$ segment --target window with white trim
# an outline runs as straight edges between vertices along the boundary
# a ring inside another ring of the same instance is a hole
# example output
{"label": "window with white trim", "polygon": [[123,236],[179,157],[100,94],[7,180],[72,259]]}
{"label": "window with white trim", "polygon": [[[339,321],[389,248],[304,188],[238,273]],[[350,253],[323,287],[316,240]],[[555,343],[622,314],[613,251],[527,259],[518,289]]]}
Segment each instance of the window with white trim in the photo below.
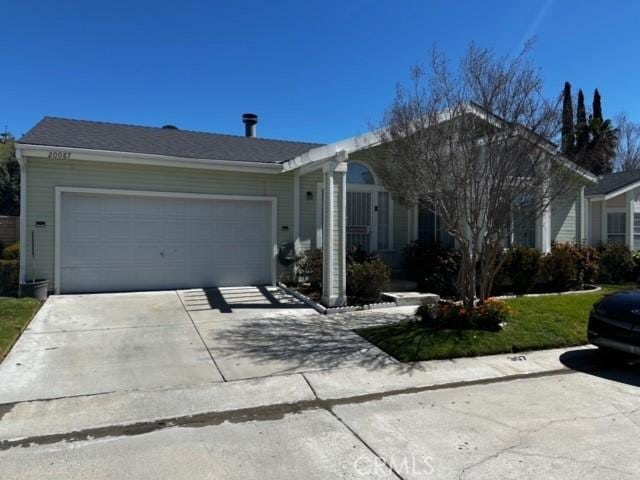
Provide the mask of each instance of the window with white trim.
{"label": "window with white trim", "polygon": [[607,243],[625,244],[626,224],[626,212],[607,212]]}
{"label": "window with white trim", "polygon": [[640,250],[640,213],[634,213],[634,250]]}

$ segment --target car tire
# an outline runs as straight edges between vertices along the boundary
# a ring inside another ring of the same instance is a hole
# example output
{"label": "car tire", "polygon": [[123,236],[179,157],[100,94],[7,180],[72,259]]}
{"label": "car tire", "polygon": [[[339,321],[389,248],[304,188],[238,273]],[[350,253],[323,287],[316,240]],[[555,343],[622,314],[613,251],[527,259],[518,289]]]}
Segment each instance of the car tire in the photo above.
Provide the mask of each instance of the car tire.
{"label": "car tire", "polygon": [[599,353],[603,359],[610,361],[618,361],[624,359],[628,356],[625,352],[621,352],[621,351],[606,347],[598,346]]}

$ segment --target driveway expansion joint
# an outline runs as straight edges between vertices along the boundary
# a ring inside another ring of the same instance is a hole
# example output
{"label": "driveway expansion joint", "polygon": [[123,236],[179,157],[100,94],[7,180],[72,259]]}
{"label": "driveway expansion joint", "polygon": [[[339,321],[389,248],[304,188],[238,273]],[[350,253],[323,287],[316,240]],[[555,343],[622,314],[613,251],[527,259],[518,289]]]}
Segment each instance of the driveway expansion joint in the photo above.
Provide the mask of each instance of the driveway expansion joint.
{"label": "driveway expansion joint", "polygon": [[228,380],[223,373],[216,361],[211,351],[207,345],[190,312],[186,306],[178,291],[173,292],[178,298],[185,312],[190,320],[191,324],[195,330],[202,343],[204,347],[208,353],[211,360],[218,373],[224,382],[228,382]]}

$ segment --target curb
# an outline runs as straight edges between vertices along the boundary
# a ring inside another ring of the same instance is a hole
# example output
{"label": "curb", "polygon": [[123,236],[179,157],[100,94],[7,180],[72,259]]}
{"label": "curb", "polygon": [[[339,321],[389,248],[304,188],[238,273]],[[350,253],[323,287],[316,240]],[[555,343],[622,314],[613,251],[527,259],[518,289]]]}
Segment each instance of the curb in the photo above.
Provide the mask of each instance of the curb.
{"label": "curb", "polygon": [[333,307],[324,307],[308,297],[294,289],[287,286],[281,282],[277,282],[277,286],[287,293],[298,299],[322,314],[333,314],[348,313],[357,311],[372,310],[388,308],[393,308],[399,305],[395,302],[384,302],[355,306]]}

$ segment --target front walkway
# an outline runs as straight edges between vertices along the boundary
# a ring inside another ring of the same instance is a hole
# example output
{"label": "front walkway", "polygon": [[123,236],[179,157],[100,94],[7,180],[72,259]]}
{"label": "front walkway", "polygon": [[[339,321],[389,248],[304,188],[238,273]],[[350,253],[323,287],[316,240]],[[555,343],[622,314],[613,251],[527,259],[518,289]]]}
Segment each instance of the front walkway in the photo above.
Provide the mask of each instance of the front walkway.
{"label": "front walkway", "polygon": [[54,398],[163,387],[194,385],[351,366],[375,368],[396,362],[349,329],[370,322],[389,321],[391,313],[387,311],[372,315],[323,316],[275,287],[244,287],[201,290],[113,294],[52,296],[47,302],[0,366],[0,404],[29,400]]}

